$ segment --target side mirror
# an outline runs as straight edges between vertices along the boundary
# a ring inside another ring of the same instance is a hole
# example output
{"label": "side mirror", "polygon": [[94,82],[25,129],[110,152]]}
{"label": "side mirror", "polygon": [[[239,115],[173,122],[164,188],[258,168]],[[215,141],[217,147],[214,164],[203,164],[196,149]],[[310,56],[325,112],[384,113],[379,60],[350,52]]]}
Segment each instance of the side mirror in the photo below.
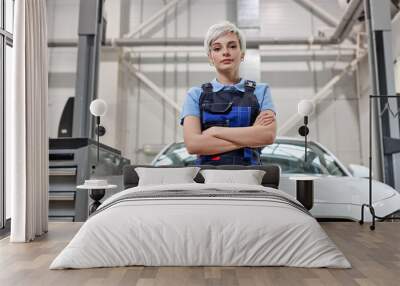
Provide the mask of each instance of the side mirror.
{"label": "side mirror", "polygon": [[369,176],[369,168],[361,165],[353,164],[349,164],[349,169],[353,176],[355,177],[364,178],[368,178]]}

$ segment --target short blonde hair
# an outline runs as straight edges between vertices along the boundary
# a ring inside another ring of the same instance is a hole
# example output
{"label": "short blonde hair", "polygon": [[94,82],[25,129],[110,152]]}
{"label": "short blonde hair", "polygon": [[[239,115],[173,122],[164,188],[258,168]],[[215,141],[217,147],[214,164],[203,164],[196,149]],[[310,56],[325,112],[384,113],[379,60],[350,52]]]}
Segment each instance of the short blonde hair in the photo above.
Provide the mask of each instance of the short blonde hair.
{"label": "short blonde hair", "polygon": [[209,28],[206,34],[204,41],[204,47],[207,55],[209,55],[211,44],[217,39],[221,36],[227,33],[232,32],[236,34],[238,38],[241,50],[244,54],[246,50],[246,40],[244,35],[240,29],[238,28],[232,23],[228,21],[225,21],[220,23],[215,24],[210,27]]}

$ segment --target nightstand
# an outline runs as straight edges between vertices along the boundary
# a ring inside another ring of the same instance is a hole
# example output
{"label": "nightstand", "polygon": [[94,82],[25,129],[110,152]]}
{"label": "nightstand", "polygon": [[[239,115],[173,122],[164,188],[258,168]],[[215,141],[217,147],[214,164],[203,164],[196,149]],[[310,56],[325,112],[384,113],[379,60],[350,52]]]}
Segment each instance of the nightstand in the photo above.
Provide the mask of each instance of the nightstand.
{"label": "nightstand", "polygon": [[96,210],[101,204],[100,200],[104,197],[106,190],[113,189],[117,187],[116,185],[111,185],[107,183],[107,180],[98,180],[92,179],[94,180],[85,180],[85,181],[84,185],[81,185],[77,186],[77,189],[85,189],[89,191],[89,196],[93,201],[93,202],[89,207],[89,215],[96,211]]}
{"label": "nightstand", "polygon": [[308,210],[310,210],[313,206],[314,198],[313,181],[317,179],[318,179],[318,177],[312,176],[293,176],[288,178],[291,180],[295,180],[296,182],[296,199]]}

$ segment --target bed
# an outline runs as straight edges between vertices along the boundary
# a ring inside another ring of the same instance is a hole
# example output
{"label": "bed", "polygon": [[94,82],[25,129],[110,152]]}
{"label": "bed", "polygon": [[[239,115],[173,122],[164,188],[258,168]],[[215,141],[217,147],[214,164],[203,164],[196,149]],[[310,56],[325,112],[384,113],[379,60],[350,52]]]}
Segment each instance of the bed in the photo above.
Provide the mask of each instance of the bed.
{"label": "bed", "polygon": [[[266,172],[261,181],[262,185],[229,183],[204,183],[204,179],[200,173],[194,178],[195,182],[191,183],[148,185],[140,186],[136,166],[126,166],[124,170],[124,184],[126,189],[105,200],[99,208],[84,224],[72,240],[52,262],[50,269],[109,267],[137,265],[152,266],[276,266],[350,268],[350,263],[322,229],[318,223],[302,205],[291,196],[279,190],[279,166],[240,167],[236,166],[219,166],[218,169],[230,170],[245,169],[260,169]],[[217,167],[208,166],[202,169],[212,169]]]}

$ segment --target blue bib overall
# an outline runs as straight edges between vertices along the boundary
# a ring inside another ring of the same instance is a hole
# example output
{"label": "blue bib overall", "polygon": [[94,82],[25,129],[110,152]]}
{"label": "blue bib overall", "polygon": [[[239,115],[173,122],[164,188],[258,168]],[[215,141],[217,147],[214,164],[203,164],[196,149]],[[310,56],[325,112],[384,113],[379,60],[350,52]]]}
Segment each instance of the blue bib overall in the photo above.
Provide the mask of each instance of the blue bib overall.
{"label": "blue bib overall", "polygon": [[[201,127],[202,131],[214,126],[231,127],[245,127],[252,126],[260,112],[260,107],[257,98],[254,94],[256,83],[252,81],[245,81],[245,93],[238,90],[221,90],[217,92],[213,92],[213,88],[211,83],[202,84],[202,93],[199,100]],[[197,165],[260,165],[260,148],[243,148],[232,151],[215,155],[198,155]]]}

